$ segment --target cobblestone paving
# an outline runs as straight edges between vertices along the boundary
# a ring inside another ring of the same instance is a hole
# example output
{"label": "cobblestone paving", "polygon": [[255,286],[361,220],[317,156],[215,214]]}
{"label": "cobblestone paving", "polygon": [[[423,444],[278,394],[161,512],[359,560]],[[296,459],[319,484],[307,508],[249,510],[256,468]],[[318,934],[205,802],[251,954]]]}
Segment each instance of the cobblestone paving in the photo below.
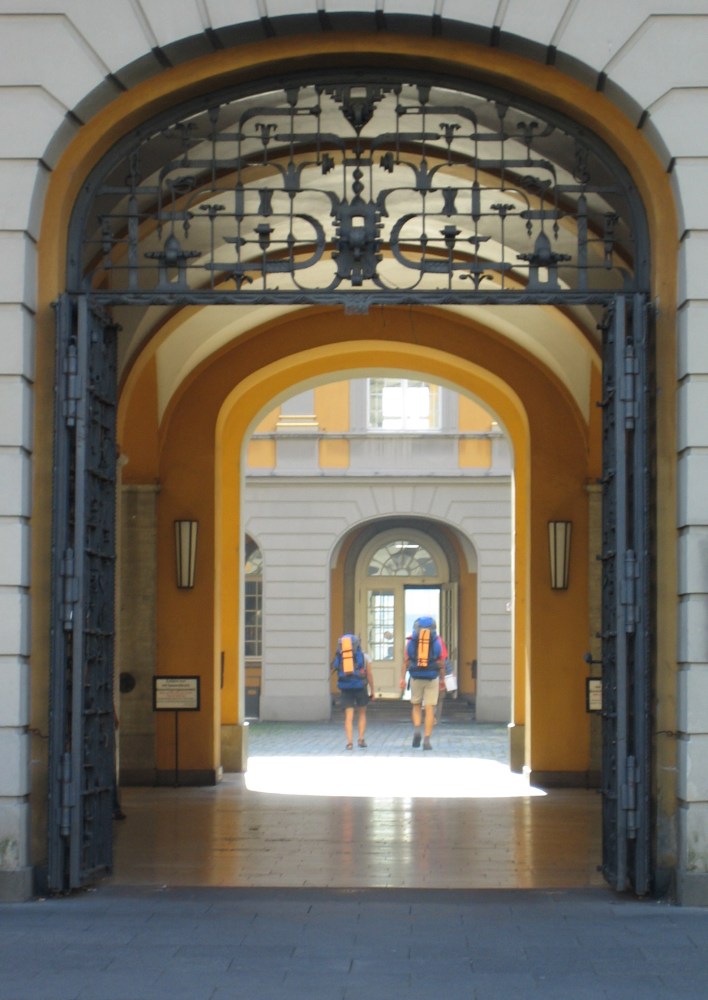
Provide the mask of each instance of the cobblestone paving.
{"label": "cobblestone paving", "polygon": [[[345,752],[342,711],[334,708],[331,721],[309,723],[250,721],[248,742],[249,757],[307,755],[329,755]],[[436,724],[431,740],[436,757],[475,758],[508,763],[509,757],[507,724],[477,723],[470,714],[456,711]],[[420,757],[422,751],[411,747],[412,727],[405,706],[399,706],[401,711],[374,703],[367,710],[366,749],[355,748],[354,753],[386,757]]]}

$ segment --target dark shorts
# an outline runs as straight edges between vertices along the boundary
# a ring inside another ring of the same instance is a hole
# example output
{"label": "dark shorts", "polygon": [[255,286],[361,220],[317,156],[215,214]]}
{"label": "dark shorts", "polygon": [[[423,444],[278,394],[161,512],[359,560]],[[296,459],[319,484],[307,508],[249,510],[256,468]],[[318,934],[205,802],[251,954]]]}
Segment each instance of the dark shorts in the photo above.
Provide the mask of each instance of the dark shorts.
{"label": "dark shorts", "polygon": [[340,690],[341,699],[341,703],[344,708],[365,707],[368,703],[368,692],[366,687],[361,688]]}

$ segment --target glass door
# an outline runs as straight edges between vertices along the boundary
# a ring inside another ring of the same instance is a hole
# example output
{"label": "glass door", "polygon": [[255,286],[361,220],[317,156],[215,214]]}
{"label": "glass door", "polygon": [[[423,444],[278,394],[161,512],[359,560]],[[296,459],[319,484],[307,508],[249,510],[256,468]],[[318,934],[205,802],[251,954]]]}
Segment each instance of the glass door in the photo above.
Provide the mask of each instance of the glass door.
{"label": "glass door", "polygon": [[448,576],[448,566],[442,551],[432,539],[417,531],[397,529],[381,532],[362,553],[357,570],[359,584],[358,627],[367,652],[372,659],[376,698],[400,698],[400,678],[406,639],[416,618],[429,613],[439,622],[441,607],[441,584]]}
{"label": "glass door", "polygon": [[440,586],[431,587],[414,585],[407,585],[404,589],[404,608],[405,634],[406,638],[411,635],[414,623],[419,617],[428,616],[434,618],[439,632],[440,620]]}
{"label": "glass door", "polygon": [[398,694],[398,682],[400,670],[400,655],[397,649],[396,637],[398,632],[396,618],[396,608],[400,601],[396,601],[396,588],[368,589],[366,600],[366,642],[365,649],[371,658],[375,685],[375,693],[377,697],[390,697]]}

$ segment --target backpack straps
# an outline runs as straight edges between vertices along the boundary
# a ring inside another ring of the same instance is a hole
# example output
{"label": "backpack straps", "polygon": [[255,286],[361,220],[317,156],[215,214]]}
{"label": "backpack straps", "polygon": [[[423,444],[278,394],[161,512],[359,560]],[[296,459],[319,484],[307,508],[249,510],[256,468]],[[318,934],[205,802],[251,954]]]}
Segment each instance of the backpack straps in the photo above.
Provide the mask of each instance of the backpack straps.
{"label": "backpack straps", "polygon": [[341,638],[341,650],[342,662],[341,669],[344,674],[353,674],[355,670],[355,660],[353,642],[351,636],[347,635]]}
{"label": "backpack straps", "polygon": [[417,653],[416,660],[418,668],[428,668],[431,653],[431,630],[428,628],[421,628],[418,634]]}

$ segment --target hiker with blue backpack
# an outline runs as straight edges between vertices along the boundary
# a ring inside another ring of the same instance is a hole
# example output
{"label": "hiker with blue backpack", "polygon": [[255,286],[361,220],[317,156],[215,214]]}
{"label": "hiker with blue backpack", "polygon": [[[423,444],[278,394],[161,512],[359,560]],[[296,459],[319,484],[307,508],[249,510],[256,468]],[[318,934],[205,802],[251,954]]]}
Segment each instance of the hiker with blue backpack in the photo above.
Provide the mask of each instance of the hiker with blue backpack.
{"label": "hiker with blue backpack", "polygon": [[344,723],[346,739],[345,749],[349,751],[353,749],[353,720],[355,708],[358,709],[357,725],[358,733],[358,747],[367,748],[365,737],[366,725],[366,709],[369,699],[369,689],[373,698],[374,682],[370,658],[362,649],[359,637],[353,634],[344,634],[338,641],[332,667],[337,673],[338,686],[341,693],[341,702],[344,708]]}
{"label": "hiker with blue backpack", "polygon": [[435,720],[435,712],[438,701],[441,684],[444,684],[446,658],[443,654],[444,647],[441,638],[437,635],[435,619],[431,617],[421,617],[415,621],[412,632],[406,643],[406,654],[401,675],[400,686],[403,691],[407,686],[406,673],[410,673],[411,713],[414,732],[412,746],[416,748],[422,744],[424,750],[432,750],[430,739]]}

